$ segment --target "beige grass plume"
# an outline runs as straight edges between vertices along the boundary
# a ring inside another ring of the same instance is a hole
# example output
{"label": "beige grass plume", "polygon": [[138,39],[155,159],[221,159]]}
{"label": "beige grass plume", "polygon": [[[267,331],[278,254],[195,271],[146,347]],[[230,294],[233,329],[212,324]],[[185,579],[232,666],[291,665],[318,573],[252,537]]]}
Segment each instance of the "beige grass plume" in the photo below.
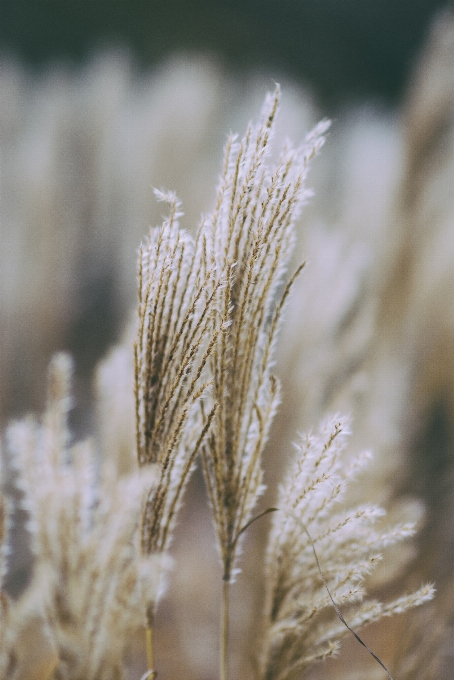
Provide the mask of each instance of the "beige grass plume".
{"label": "beige grass plume", "polygon": [[234,579],[241,545],[239,539],[243,528],[251,518],[258,499],[263,491],[261,457],[279,399],[279,385],[272,373],[274,347],[279,329],[281,313],[293,282],[302,267],[301,265],[286,284],[284,279],[294,243],[294,222],[308,194],[305,185],[308,164],[322,146],[329,122],[320,123],[299,148],[285,146],[274,163],[269,158],[281,88],[277,85],[274,93],[266,98],[259,122],[248,126],[245,136],[240,142],[231,134],[226,145],[222,172],[214,210],[203,222],[213,267],[220,271],[227,284],[215,290],[216,312],[228,326],[215,339],[209,363],[213,382],[213,397],[220,404],[213,416],[213,427],[202,449],[203,469],[215,526],[224,582],[221,613],[220,664],[220,680],[227,678],[229,625],[229,585]]}
{"label": "beige grass plume", "polygon": [[279,399],[279,386],[272,372],[274,347],[279,329],[281,313],[292,284],[301,266],[287,284],[284,279],[294,243],[294,222],[308,194],[305,185],[308,164],[322,146],[328,122],[319,124],[299,148],[284,147],[276,163],[269,160],[280,91],[278,85],[274,93],[266,98],[259,122],[255,125],[250,124],[243,139],[238,143],[235,136],[230,136],[226,145],[223,168],[214,212],[206,220],[206,231],[211,243],[215,265],[224,271],[228,284],[216,292],[218,313],[231,321],[225,332],[218,335],[210,361],[213,378],[213,395],[221,406],[215,413],[212,432],[203,448],[203,464],[223,568],[224,581],[229,582],[233,578],[239,550],[238,534],[249,519],[263,488],[262,481],[261,456]]}
{"label": "beige grass plume", "polygon": [[380,562],[382,549],[415,533],[411,523],[376,529],[373,525],[384,515],[384,511],[375,505],[364,505],[346,511],[340,503],[350,482],[365,465],[370,456],[364,453],[349,461],[343,460],[349,432],[348,420],[336,417],[322,426],[318,432],[301,437],[296,457],[281,488],[277,506],[281,511],[274,515],[266,562],[266,602],[264,616],[264,630],[260,660],[260,677],[264,680],[287,680],[298,675],[309,665],[335,653],[338,649],[338,640],[350,631],[340,619],[328,593],[327,587],[335,603],[344,612],[350,628],[357,629],[366,624],[408,609],[432,599],[434,592],[432,585],[425,585],[415,592],[385,604],[369,599],[365,599],[364,578]]}
{"label": "beige grass plume", "polygon": [[[166,557],[181,500],[197,454],[209,430],[217,408],[216,400],[204,412],[203,401],[208,395],[212,379],[206,375],[208,360],[225,326],[226,319],[216,311],[217,297],[224,284],[222,276],[209,253],[203,224],[194,238],[179,227],[179,202],[174,194],[156,191],[157,198],[168,203],[171,213],[161,227],[153,229],[139,250],[138,279],[139,300],[137,337],[134,347],[136,442],[139,466],[154,464],[159,472],[157,486],[151,490],[143,511],[141,544],[143,554]],[[146,603],[150,637],[157,603],[150,601]],[[149,642],[149,656],[153,656]]]}
{"label": "beige grass plume", "polygon": [[49,372],[48,405],[41,424],[30,418],[13,424],[8,431],[8,446],[19,470],[25,505],[30,517],[30,528],[36,561],[34,579],[31,589],[34,594],[37,610],[42,616],[46,632],[58,656],[58,662],[53,679],[58,680],[105,680],[122,677],[122,656],[132,631],[145,623],[144,600],[156,597],[156,570],[153,562],[142,557],[140,547],[140,515],[145,490],[154,485],[155,471],[150,467],[141,475],[131,475],[118,482],[108,465],[100,472],[92,444],[88,441],[71,445],[66,416],[71,403],[70,390],[71,360],[66,354],[58,354],[52,360]]}

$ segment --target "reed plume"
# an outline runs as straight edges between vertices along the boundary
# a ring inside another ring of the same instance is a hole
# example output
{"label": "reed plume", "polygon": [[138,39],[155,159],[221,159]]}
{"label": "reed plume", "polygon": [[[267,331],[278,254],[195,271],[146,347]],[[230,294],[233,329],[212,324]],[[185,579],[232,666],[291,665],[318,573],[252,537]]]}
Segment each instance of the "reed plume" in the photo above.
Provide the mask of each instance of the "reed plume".
{"label": "reed plume", "polygon": [[123,677],[122,662],[126,644],[132,632],[145,623],[143,601],[157,596],[156,567],[152,560],[141,557],[139,535],[141,509],[145,490],[155,487],[155,472],[151,466],[140,475],[132,475],[117,482],[114,470],[107,465],[100,471],[92,444],[88,441],[71,445],[67,421],[71,400],[70,391],[71,361],[67,354],[58,354],[52,360],[49,371],[48,405],[41,424],[30,418],[13,424],[8,431],[8,446],[19,472],[25,507],[30,517],[29,523],[36,563],[31,589],[35,596],[35,611],[41,615],[46,632],[59,658],[53,676],[54,680],[99,680]]}
{"label": "reed plume", "polygon": [[334,654],[338,650],[340,638],[349,633],[336,608],[342,607],[350,626],[355,629],[384,617],[399,613],[432,599],[434,592],[432,585],[425,585],[415,592],[385,604],[369,599],[365,600],[364,579],[382,559],[381,551],[415,533],[412,524],[373,527],[385,513],[382,509],[371,504],[345,510],[341,505],[347,487],[371,456],[364,452],[349,462],[345,460],[345,450],[350,433],[347,419],[337,417],[322,425],[318,432],[302,436],[297,448],[297,455],[281,488],[268,545],[265,580],[266,599],[259,676],[264,680],[285,680],[299,676],[307,666]]}
{"label": "reed plume", "polygon": [[298,268],[287,283],[284,279],[295,240],[294,223],[309,193],[304,186],[309,163],[322,146],[329,123],[325,121],[318,125],[299,148],[284,147],[276,163],[269,160],[280,91],[277,85],[274,94],[267,97],[258,124],[249,126],[243,139],[238,143],[235,136],[229,136],[225,150],[224,163],[214,211],[205,221],[214,259],[213,265],[224,271],[227,284],[216,292],[218,313],[230,321],[226,330],[217,337],[210,360],[213,377],[213,396],[222,406],[215,412],[212,430],[203,449],[203,465],[210,503],[212,509],[225,582],[230,582],[234,577],[240,545],[238,539],[241,529],[249,520],[259,497],[263,491],[261,457],[279,400],[279,385],[272,373],[273,357],[282,312],[292,284],[302,267]]}

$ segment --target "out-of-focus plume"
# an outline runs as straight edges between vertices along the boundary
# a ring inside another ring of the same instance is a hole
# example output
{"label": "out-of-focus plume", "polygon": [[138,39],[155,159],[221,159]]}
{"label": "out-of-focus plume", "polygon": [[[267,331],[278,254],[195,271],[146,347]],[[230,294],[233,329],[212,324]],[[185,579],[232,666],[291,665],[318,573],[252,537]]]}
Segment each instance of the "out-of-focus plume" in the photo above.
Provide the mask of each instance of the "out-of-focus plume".
{"label": "out-of-focus plume", "polygon": [[[54,357],[50,366],[47,408],[41,424],[29,419],[13,423],[7,433],[9,454],[16,464],[29,522],[35,560],[34,573],[29,595],[25,595],[34,606],[21,610],[22,618],[18,623],[23,631],[35,617],[41,618],[41,626],[57,657],[54,677],[63,680],[98,680],[122,676],[122,664],[125,647],[132,632],[145,623],[144,600],[157,598],[159,565],[154,558],[148,559],[140,554],[140,518],[144,495],[155,483],[156,471],[151,467],[139,474],[117,480],[115,468],[106,462],[100,474],[92,445],[89,441],[71,445],[66,416],[71,404],[70,382],[71,364],[68,355],[60,354]],[[21,671],[13,657],[11,672]]]}

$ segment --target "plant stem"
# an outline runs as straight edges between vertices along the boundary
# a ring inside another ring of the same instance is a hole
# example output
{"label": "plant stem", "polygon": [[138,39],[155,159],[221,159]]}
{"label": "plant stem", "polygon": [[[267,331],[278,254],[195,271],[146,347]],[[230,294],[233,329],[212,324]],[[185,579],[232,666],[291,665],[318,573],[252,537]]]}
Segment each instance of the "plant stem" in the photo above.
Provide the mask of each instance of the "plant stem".
{"label": "plant stem", "polygon": [[229,589],[230,583],[227,579],[223,581],[221,612],[220,643],[220,680],[228,680],[228,653],[229,631]]}
{"label": "plant stem", "polygon": [[147,613],[146,643],[146,649],[148,670],[148,674],[147,679],[152,680],[156,677],[156,672],[154,669],[154,661],[153,638],[153,628],[154,618],[153,614],[150,609]]}
{"label": "plant stem", "polygon": [[151,627],[147,627],[146,632],[146,649],[147,655],[148,671],[154,671],[153,646],[153,630]]}

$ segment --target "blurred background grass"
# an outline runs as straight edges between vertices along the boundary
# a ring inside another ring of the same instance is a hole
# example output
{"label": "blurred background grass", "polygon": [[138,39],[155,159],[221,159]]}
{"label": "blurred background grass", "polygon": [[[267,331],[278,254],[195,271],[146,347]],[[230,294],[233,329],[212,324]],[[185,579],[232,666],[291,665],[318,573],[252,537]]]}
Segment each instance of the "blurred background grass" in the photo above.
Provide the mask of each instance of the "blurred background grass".
{"label": "blurred background grass", "polygon": [[159,2],[155,0],[2,0],[0,20],[0,51],[14,55],[36,69],[42,68],[51,61],[63,60],[72,65],[81,64],[96,48],[128,48],[140,68],[151,68],[174,52],[195,51],[217,57],[226,68],[238,71],[258,66],[272,77],[282,73],[312,88],[326,108],[335,106],[352,97],[379,97],[393,103],[398,100],[407,81],[414,58],[423,43],[435,13],[448,4],[445,0],[169,0]]}
{"label": "blurred background grass", "polygon": [[[290,83],[300,100],[293,113],[308,125],[324,114],[343,121],[352,120],[363,104],[371,111],[400,111],[411,75],[438,11],[453,4],[444,0],[200,0],[0,0],[0,56],[2,67],[2,230],[9,259],[19,256],[12,275],[5,264],[3,289],[12,289],[26,249],[41,262],[50,254],[43,234],[37,251],[30,243],[40,230],[39,219],[44,221],[49,234],[58,223],[61,243],[54,242],[50,278],[64,274],[60,301],[44,286],[49,306],[61,305],[54,332],[61,337],[52,345],[64,345],[75,354],[81,375],[89,375],[108,345],[119,336],[133,297],[131,284],[118,280],[115,235],[126,215],[125,201],[140,203],[142,208],[134,218],[130,241],[138,241],[152,219],[160,219],[152,200],[151,186],[162,185],[178,190],[190,222],[196,221],[210,194],[200,186],[215,173],[225,132],[230,127],[241,130],[273,80]],[[1,404],[2,417],[39,406],[38,390],[29,384],[32,364],[47,352],[21,353],[18,348],[5,370]],[[145,147],[149,139],[149,159],[134,169],[135,180],[143,188],[125,187],[127,167],[117,172],[121,177],[105,179],[112,171],[114,146],[123,144],[124,159],[133,157],[135,143]],[[332,219],[339,201],[340,181],[332,177],[330,189]],[[41,194],[39,216],[24,175],[40,179],[32,190]],[[191,183],[182,176],[181,166],[193,162],[201,170]],[[58,259],[64,249],[76,249],[71,264]],[[63,224],[71,222],[71,237],[62,237]],[[302,125],[289,127],[288,133],[302,134]],[[60,188],[55,179],[44,180],[49,172],[58,173]],[[17,345],[6,328],[6,344]],[[19,203],[29,216],[14,214]],[[34,213],[35,226],[24,227]],[[18,155],[28,168],[18,167]],[[142,133],[142,142],[131,141]],[[250,100],[249,110],[240,105]],[[130,196],[123,198],[121,186]],[[118,291],[122,284],[129,293]]]}

